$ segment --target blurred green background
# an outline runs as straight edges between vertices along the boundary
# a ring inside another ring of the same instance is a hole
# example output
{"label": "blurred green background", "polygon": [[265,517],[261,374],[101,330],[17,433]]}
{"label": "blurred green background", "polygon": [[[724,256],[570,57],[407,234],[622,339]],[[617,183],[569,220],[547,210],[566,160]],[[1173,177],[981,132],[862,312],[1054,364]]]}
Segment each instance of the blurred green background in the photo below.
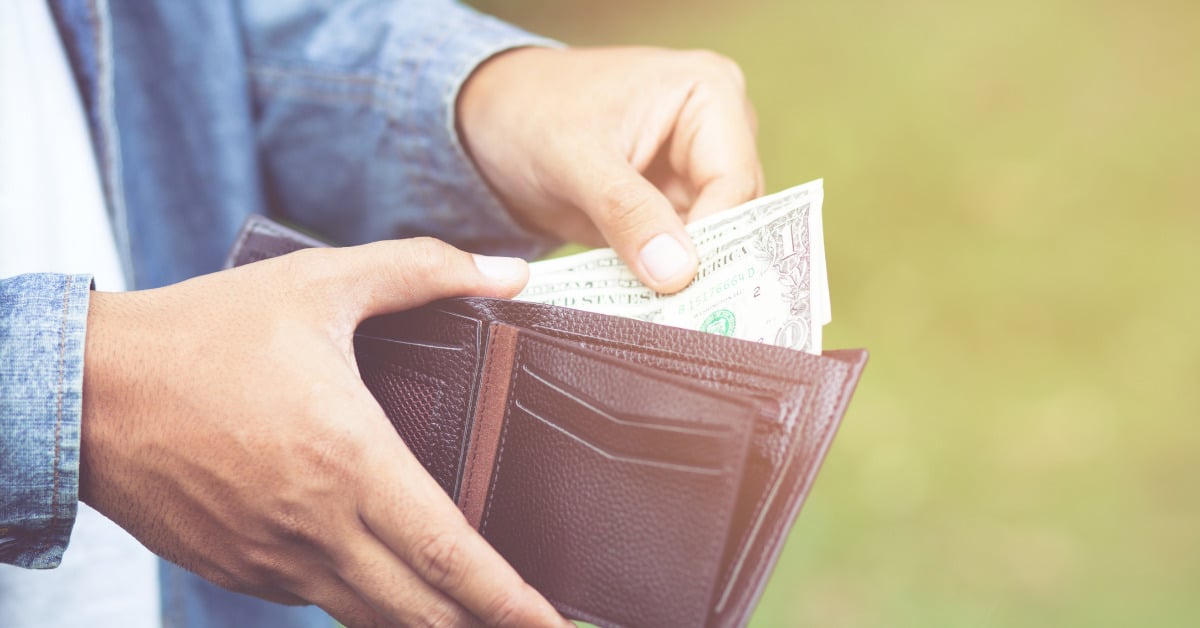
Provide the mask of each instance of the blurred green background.
{"label": "blurred green background", "polygon": [[762,626],[1200,626],[1200,121],[1200,3],[1191,1],[1026,0],[992,3],[915,0],[888,3],[835,0],[708,2],[478,0],[473,4],[527,28],[575,44],[645,44],[716,49],[741,63],[761,119],[760,148],[771,192],[819,177],[826,178],[825,226],[835,316],[825,336],[828,347],[867,346],[874,352],[862,385],[752,624]]}

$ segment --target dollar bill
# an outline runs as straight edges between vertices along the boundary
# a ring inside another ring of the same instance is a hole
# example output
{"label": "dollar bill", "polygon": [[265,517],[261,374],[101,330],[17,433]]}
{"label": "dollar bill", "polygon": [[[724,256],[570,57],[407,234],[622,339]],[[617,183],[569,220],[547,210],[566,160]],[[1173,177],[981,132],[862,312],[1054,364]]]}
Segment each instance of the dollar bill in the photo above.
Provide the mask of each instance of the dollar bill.
{"label": "dollar bill", "polygon": [[611,249],[600,249],[532,264],[530,282],[517,299],[587,310],[715,333],[817,353],[821,351],[821,328],[831,320],[821,216],[823,193],[821,179],[755,200],[687,226],[701,260],[696,279],[686,289],[671,295],[658,294],[642,285]]}

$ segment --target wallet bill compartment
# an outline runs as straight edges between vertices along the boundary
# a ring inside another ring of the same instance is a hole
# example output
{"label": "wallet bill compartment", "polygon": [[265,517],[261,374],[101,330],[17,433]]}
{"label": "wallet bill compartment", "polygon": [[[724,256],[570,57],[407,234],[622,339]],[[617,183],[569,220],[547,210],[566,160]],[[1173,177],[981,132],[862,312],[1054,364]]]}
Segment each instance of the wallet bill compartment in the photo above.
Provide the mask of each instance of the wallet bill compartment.
{"label": "wallet bill compartment", "polygon": [[[624,590],[600,585],[587,591],[584,605],[567,604],[568,597],[551,598],[563,612],[604,626],[706,625],[731,626],[745,623],[782,548],[783,541],[814,479],[867,359],[865,350],[827,351],[824,357],[810,355],[638,321],[529,303],[480,298],[451,299],[394,315],[364,321],[359,330],[360,336],[377,336],[366,344],[373,350],[385,346],[374,341],[412,341],[416,345],[464,331],[463,336],[450,342],[467,349],[459,354],[475,359],[473,367],[464,365],[457,377],[447,377],[445,368],[435,367],[431,374],[424,358],[397,361],[386,357],[387,352],[361,351],[359,337],[355,341],[360,371],[378,398],[382,382],[412,386],[414,395],[427,395],[423,403],[461,426],[461,438],[436,439],[421,449],[409,447],[453,498],[460,489],[461,478],[443,474],[450,465],[432,462],[435,459],[466,461],[468,435],[474,432],[478,388],[484,361],[484,327],[504,322],[523,329],[537,328],[558,338],[577,333],[592,339],[570,338],[578,345],[665,373],[676,373],[709,387],[759,403],[763,397],[779,402],[778,413],[761,403],[748,459],[734,470],[743,494],[736,511],[744,511],[746,503],[758,502],[752,530],[732,534],[734,538],[747,534],[736,545],[727,537],[727,552],[736,548],[737,559],[721,567],[721,584],[698,604],[709,607],[707,618],[686,610],[668,617],[666,614],[604,613],[607,606],[619,604]],[[227,268],[325,244],[260,216],[252,216],[246,222],[226,262]],[[647,539],[607,535],[619,547],[632,540],[646,548],[638,557],[660,558],[664,555],[654,544],[651,520],[635,510],[602,511],[616,521],[604,529],[623,529],[626,519],[637,520],[650,533]],[[435,401],[430,388],[439,388],[460,400],[461,414],[445,406],[446,395]],[[534,424],[516,410],[496,430]],[[488,478],[479,487],[491,507],[488,479],[502,489],[504,473]],[[554,469],[550,461],[537,458],[537,447],[526,464]],[[578,453],[569,459],[586,459],[594,450],[575,451],[565,444],[560,453]],[[394,425],[403,416],[421,415],[424,411],[388,412]],[[673,599],[675,587],[659,588],[659,599]],[[373,374],[368,372],[380,365],[394,373]],[[554,515],[552,504],[542,501],[551,512],[539,512],[540,517]],[[793,387],[799,383],[812,387],[799,394]],[[396,400],[385,397],[379,401],[387,409]],[[468,393],[455,383],[466,377]],[[575,512],[561,513],[563,520],[578,516]],[[586,572],[585,560],[572,573]],[[652,502],[659,494],[652,490],[646,499]],[[495,527],[498,505],[490,512]],[[579,478],[586,493],[587,474]],[[405,421],[396,426],[403,436]],[[638,466],[614,463],[615,468]]]}
{"label": "wallet bill compartment", "polygon": [[[721,575],[708,622],[712,625],[733,625],[745,620],[779,554],[828,447],[865,359],[864,351],[844,351],[821,357],[769,346],[758,345],[721,337],[706,337],[703,343],[694,341],[695,332],[634,321],[623,321],[618,325],[609,317],[581,311],[570,311],[533,304],[483,299],[458,299],[452,309],[468,310],[488,320],[518,320],[538,331],[632,363],[675,374],[715,390],[764,401],[743,475],[741,494],[736,507],[727,552],[721,559]],[[766,407],[776,402],[778,413]]]}

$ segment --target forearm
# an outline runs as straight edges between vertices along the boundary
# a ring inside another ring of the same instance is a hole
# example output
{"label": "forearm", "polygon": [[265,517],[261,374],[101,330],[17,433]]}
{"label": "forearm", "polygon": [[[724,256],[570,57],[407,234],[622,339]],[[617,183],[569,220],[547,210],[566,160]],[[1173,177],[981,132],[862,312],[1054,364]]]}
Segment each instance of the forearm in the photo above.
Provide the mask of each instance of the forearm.
{"label": "forearm", "polygon": [[78,499],[80,417],[82,410],[83,359],[91,279],[89,275],[36,274],[0,279],[0,487],[0,561],[30,568],[51,568],[59,565],[74,523]]}

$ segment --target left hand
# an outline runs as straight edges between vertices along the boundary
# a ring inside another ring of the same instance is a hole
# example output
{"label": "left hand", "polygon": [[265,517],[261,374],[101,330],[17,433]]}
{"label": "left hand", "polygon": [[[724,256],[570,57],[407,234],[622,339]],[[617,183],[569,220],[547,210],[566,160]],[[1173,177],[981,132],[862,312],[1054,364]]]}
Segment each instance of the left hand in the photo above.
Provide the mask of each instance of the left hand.
{"label": "left hand", "polygon": [[519,260],[473,256],[427,237],[338,249],[308,249],[154,290],[92,294],[88,310],[80,444],[79,490],[81,498],[130,532],[150,549],[224,587],[280,603],[315,603],[348,626],[571,626],[474,529],[396,433],[359,374],[352,343],[354,329],[366,318],[453,296],[512,297],[525,285],[529,269]]}
{"label": "left hand", "polygon": [[479,168],[519,222],[563,239],[597,246],[606,240],[647,286],[666,293],[682,290],[693,278],[699,263],[683,224],[749,200],[763,193],[763,177],[755,146],[756,121],[753,108],[746,96],[743,75],[735,63],[712,52],[630,48],[565,49],[523,48],[502,53],[481,65],[464,84],[457,106],[461,136]]}

